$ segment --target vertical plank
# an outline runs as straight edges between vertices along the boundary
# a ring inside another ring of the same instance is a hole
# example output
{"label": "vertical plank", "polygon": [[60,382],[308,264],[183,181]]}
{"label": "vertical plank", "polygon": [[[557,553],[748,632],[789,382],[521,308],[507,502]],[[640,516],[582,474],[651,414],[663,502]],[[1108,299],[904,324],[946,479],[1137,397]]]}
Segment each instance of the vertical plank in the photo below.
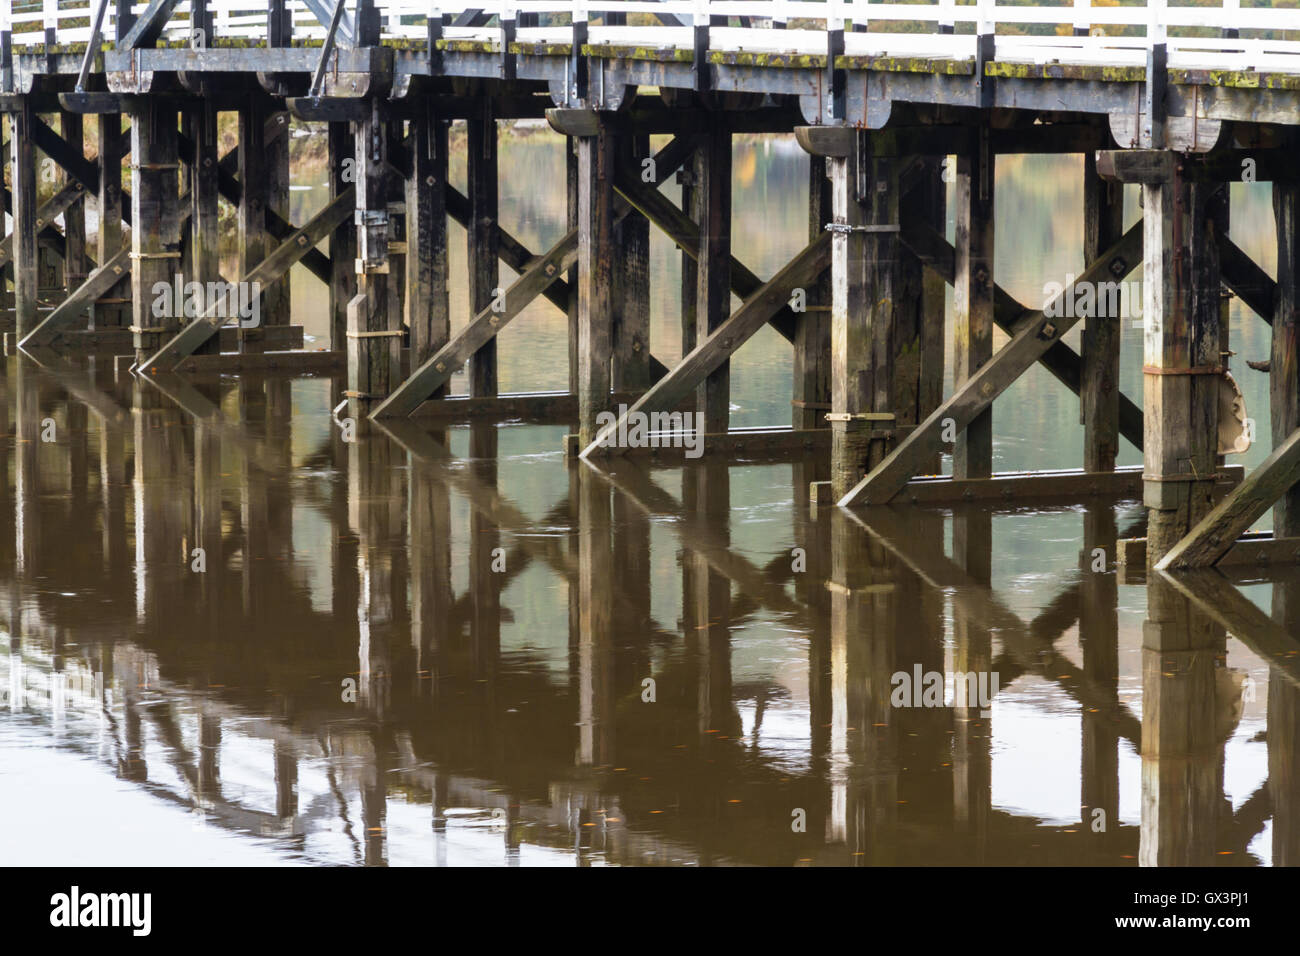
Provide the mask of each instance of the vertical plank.
{"label": "vertical plank", "polygon": [[[576,396],[578,392],[579,353],[578,348],[578,282],[579,268],[576,261],[567,272],[566,277],[570,292],[567,314],[568,325],[569,391]],[[566,178],[566,225],[568,230],[577,229],[579,210],[579,186],[577,158],[577,141],[574,137],[565,136]]]}
{"label": "vertical plank", "polygon": [[833,497],[839,499],[857,484],[867,470],[870,429],[865,420],[854,417],[872,410],[872,388],[869,379],[871,359],[871,311],[866,232],[853,228],[866,224],[867,212],[862,201],[863,165],[869,162],[864,134],[858,133],[848,156],[829,158],[833,219],[836,229],[832,234],[831,372],[832,436],[831,477]]}
{"label": "vertical plank", "polygon": [[1176,166],[1171,181],[1143,186],[1144,202],[1144,403],[1144,501],[1148,509],[1148,564],[1153,566],[1211,510],[1217,445],[1219,375],[1211,371],[1221,363],[1218,251],[1214,239],[1226,210],[1226,188],[1184,181]]}
{"label": "vertical plank", "polygon": [[[731,174],[732,154],[731,133],[724,117],[715,117],[711,123],[698,153],[696,187],[700,212],[700,253],[697,263],[697,306],[703,318],[705,334],[711,333],[730,316],[731,296],[730,270],[731,250]],[[730,394],[730,364],[727,360],[709,375],[699,390],[698,408],[704,415],[705,433],[720,433],[728,430]]]}
{"label": "vertical plank", "polygon": [[[219,155],[217,111],[211,101],[204,99],[193,104],[188,111],[188,125],[195,148],[195,158],[190,177],[191,216],[189,226],[190,242],[191,278],[204,284],[220,280],[219,233]],[[220,336],[212,336],[195,351],[200,354],[219,352]]]}
{"label": "vertical plank", "polygon": [[[122,212],[121,164],[124,141],[121,114],[108,113],[97,116],[98,136],[98,164],[99,184],[97,203],[99,223],[96,243],[97,261],[102,264],[107,262],[123,247]],[[92,309],[90,325],[92,329],[119,327],[126,321],[126,303],[130,292],[130,281],[124,278],[96,302]]]}
{"label": "vertical plank", "polygon": [[38,254],[36,216],[37,206],[37,166],[32,134],[34,114],[29,97],[21,97],[14,112],[10,112],[10,170],[12,181],[13,244],[15,329],[20,339],[37,324],[38,282]]}
{"label": "vertical plank", "polygon": [[[994,155],[990,147],[988,127],[983,125],[976,131],[976,142],[971,150],[959,155],[956,177],[956,281],[954,289],[955,385],[961,385],[992,357],[994,266]],[[988,477],[992,472],[992,407],[974,419],[957,438],[953,454],[953,477],[958,478]]]}
{"label": "vertical plank", "polygon": [[354,406],[364,410],[373,402],[388,395],[399,373],[401,313],[394,314],[389,287],[390,273],[388,241],[389,230],[388,213],[389,188],[387,118],[379,101],[374,101],[370,116],[355,125],[356,194],[358,227],[357,292],[348,308],[347,350],[348,354],[348,381]]}
{"label": "vertical plank", "polygon": [[[819,282],[810,285],[806,290],[805,312],[796,312],[796,328],[793,357],[792,428],[805,429],[826,427],[825,413],[830,410],[830,277],[828,272]],[[830,189],[826,159],[809,153],[808,241],[819,238],[832,217]]]}
{"label": "vertical plank", "polygon": [[[76,203],[64,212],[65,254],[64,259],[64,283],[69,295],[79,287],[89,271],[86,253],[85,203]],[[84,158],[84,122],[81,114],[62,112],[61,117],[61,132],[77,156]]]}
{"label": "vertical plank", "polygon": [[[259,90],[248,95],[238,111],[238,170],[241,187],[238,211],[238,233],[239,241],[237,274],[242,277],[263,261],[270,247],[270,238],[266,229],[266,195],[269,159],[264,131],[267,114],[265,97]],[[262,351],[264,339],[262,328],[241,328],[238,333],[239,351]],[[265,287],[262,291],[261,314],[262,325],[267,323],[267,298]]]}
{"label": "vertical plank", "polygon": [[[430,104],[419,109],[411,124],[412,164],[406,188],[407,232],[406,277],[406,307],[411,340],[411,368],[420,366],[448,341],[450,333],[448,289],[446,189],[447,175],[447,124],[438,118]],[[441,397],[447,393],[444,385],[432,397]]]}
{"label": "vertical plank", "polygon": [[[1095,314],[1085,318],[1082,336],[1081,414],[1084,427],[1084,470],[1090,472],[1113,471],[1119,443],[1119,370],[1122,321],[1120,316]],[[1120,182],[1104,180],[1097,174],[1095,152],[1086,152],[1084,158],[1084,265],[1092,262],[1121,238],[1123,230],[1123,186]]]}
{"label": "vertical plank", "polygon": [[578,138],[579,215],[578,350],[578,368],[579,444],[585,447],[593,440],[597,431],[596,418],[610,404],[611,362],[612,267],[615,254],[613,222],[613,187],[615,142],[603,122],[596,136]]}
{"label": "vertical plank", "polygon": [[[281,133],[266,143],[265,164],[265,208],[278,214],[283,221],[292,222],[290,207],[290,155],[289,114],[284,111],[268,112],[263,114],[269,122],[285,127]],[[266,284],[263,290],[262,321],[263,326],[288,326],[291,322],[291,269],[280,278]],[[268,234],[262,257],[274,249],[274,240]],[[286,22],[288,11],[281,11],[280,23]],[[241,177],[241,183],[249,182]]]}
{"label": "vertical plank", "polygon": [[[649,221],[640,213],[632,211],[615,226],[615,248],[619,251],[620,263],[615,272],[612,380],[614,391],[643,392],[650,384],[650,330]],[[642,160],[649,156],[649,135],[632,133],[618,136],[618,160],[633,176],[640,177]]]}
{"label": "vertical plank", "polygon": [[[480,111],[468,121],[467,160],[470,219],[467,230],[467,259],[469,271],[469,297],[471,314],[476,314],[489,307],[499,287],[498,239],[495,227],[498,215],[497,125],[489,97],[480,97]],[[468,364],[470,395],[477,397],[492,397],[498,394],[497,342],[494,337],[474,354]]]}
{"label": "vertical plank", "polygon": [[[868,411],[896,416],[892,422],[883,419],[869,426],[873,432],[884,433],[899,425],[898,389],[905,378],[914,378],[918,370],[911,361],[898,327],[905,304],[898,229],[900,221],[900,160],[887,149],[883,137],[866,139],[869,156],[864,157],[866,194],[862,197],[866,222],[875,231],[866,233],[862,246],[866,284],[865,289],[869,325],[867,383]],[[896,442],[892,439],[872,438],[868,445],[867,471],[874,468],[888,453]]]}
{"label": "vertical plank", "polygon": [[[356,225],[354,219],[349,219],[337,227],[330,237],[331,274],[329,291],[330,297],[330,349],[337,351],[346,351],[348,305],[356,294]],[[330,122],[328,128],[329,197],[332,202],[342,193],[352,187],[355,177],[355,138],[348,122]]]}
{"label": "vertical plank", "polygon": [[[1273,183],[1273,202],[1276,229],[1277,267],[1277,292],[1273,317],[1270,366],[1270,410],[1272,443],[1275,448],[1300,427],[1300,338],[1296,330],[1300,321],[1300,184],[1279,181]],[[1293,486],[1273,506],[1274,534],[1278,537],[1294,537],[1300,534],[1300,487]]]}
{"label": "vertical plank", "polygon": [[174,284],[180,257],[180,239],[178,215],[178,160],[177,117],[175,104],[159,97],[148,97],[132,115],[131,134],[132,156],[132,262],[131,285],[136,363],[145,361],[179,328],[181,316],[175,314],[176,308],[164,309],[161,317],[154,314],[155,284]]}

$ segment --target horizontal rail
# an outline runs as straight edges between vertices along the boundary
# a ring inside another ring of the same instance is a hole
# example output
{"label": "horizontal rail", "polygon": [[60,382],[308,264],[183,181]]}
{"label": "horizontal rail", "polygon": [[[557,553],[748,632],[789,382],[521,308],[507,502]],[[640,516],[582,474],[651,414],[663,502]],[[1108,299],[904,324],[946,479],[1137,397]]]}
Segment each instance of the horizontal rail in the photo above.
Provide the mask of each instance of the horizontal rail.
{"label": "horizontal rail", "polygon": [[[915,2],[846,0],[471,0],[445,6],[429,0],[373,0],[381,41],[428,41],[431,17],[441,21],[435,36],[486,43],[490,52],[504,52],[504,42],[563,43],[577,36],[592,44],[665,48],[694,48],[705,29],[708,50],[809,54],[826,54],[829,33],[843,34],[843,51],[850,56],[919,56],[968,59],[975,56],[977,34],[994,34],[997,60],[1141,66],[1152,43],[1166,43],[1169,67],[1211,67],[1300,72],[1300,8],[1241,5],[1240,0],[1223,0],[1212,6],[1179,6],[1156,0],[1141,5],[1099,6],[1088,0],[1045,0],[1027,5],[985,0]],[[20,53],[90,42],[92,19],[101,0],[0,0],[0,30]],[[268,1],[259,5],[246,0],[208,0],[209,31],[195,29],[193,1],[173,4],[158,42],[195,46],[240,41],[270,44]],[[289,43],[324,41],[336,0],[288,0],[283,4],[291,24]],[[138,19],[158,3],[103,0],[107,5],[102,41],[111,50],[126,34],[123,11]],[[347,4],[340,36],[341,46],[354,43],[355,11],[372,0],[344,0]]]}

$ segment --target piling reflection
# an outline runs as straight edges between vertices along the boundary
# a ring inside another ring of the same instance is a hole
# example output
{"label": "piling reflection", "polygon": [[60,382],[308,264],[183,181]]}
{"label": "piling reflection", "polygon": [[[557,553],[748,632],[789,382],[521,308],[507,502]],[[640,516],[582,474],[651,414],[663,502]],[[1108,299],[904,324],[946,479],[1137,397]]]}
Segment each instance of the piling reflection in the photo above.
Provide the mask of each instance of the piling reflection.
{"label": "piling reflection", "polygon": [[[1139,532],[1108,503],[1055,511],[1075,516],[1070,567],[1049,568],[1031,591],[1004,583],[999,521],[986,510],[809,509],[806,490],[820,463],[730,467],[708,460],[662,469],[628,459],[600,469],[554,456],[556,429],[385,423],[346,442],[328,415],[335,386],[325,380],[131,378],[108,369],[10,360],[3,378],[9,505],[0,511],[0,580],[8,653],[0,658],[9,723],[24,748],[58,747],[89,756],[164,812],[185,812],[233,842],[256,837],[285,858],[371,864],[922,864],[1293,865],[1300,856],[1297,765],[1300,577],[1271,580],[1271,617],[1221,574],[1119,586],[1113,571],[1116,538]],[[1060,753],[1078,753],[1063,780],[1045,781],[1035,765]],[[1262,783],[1231,754],[1253,747],[1266,759]],[[1048,782],[1070,791],[1066,801],[1042,795]],[[57,440],[41,441],[44,420],[53,418]]]}

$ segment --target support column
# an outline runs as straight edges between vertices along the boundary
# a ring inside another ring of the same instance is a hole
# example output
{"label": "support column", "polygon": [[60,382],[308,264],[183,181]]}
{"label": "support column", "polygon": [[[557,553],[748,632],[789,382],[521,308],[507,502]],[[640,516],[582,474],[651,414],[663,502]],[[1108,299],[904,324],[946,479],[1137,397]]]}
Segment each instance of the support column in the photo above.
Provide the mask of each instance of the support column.
{"label": "support column", "polygon": [[[621,260],[614,274],[614,318],[612,334],[612,384],[614,391],[642,392],[650,386],[650,287],[649,264],[650,224],[644,215],[633,210],[615,226],[615,246]],[[640,176],[641,160],[649,156],[649,137],[645,134],[627,134],[619,137],[618,162],[633,175]]]}
{"label": "support column", "polygon": [[[497,127],[489,97],[480,97],[481,111],[468,121],[467,160],[470,218],[467,228],[467,257],[469,273],[470,315],[476,315],[491,305],[499,285],[498,236],[495,228],[498,217]],[[494,337],[475,352],[468,364],[470,395],[476,397],[495,397],[498,393],[497,343]]]}
{"label": "support column", "polygon": [[[122,131],[121,114],[110,113],[98,115],[98,165],[99,185],[97,200],[99,222],[96,246],[97,262],[103,265],[123,248],[121,171],[121,161],[125,139]],[[95,302],[91,310],[90,325],[92,329],[117,328],[127,323],[127,308],[130,292],[130,279],[123,278]]]}
{"label": "support column", "polygon": [[[1273,202],[1276,226],[1277,258],[1277,289],[1275,312],[1272,318],[1272,340],[1270,364],[1270,403],[1271,435],[1274,449],[1286,440],[1300,425],[1300,335],[1296,332],[1300,321],[1300,184],[1279,181],[1273,183]],[[1300,537],[1300,486],[1292,486],[1273,506],[1274,537]]]}
{"label": "support column", "polygon": [[[411,124],[412,156],[411,174],[406,184],[406,307],[410,331],[411,369],[418,368],[449,340],[450,332],[448,285],[446,189],[447,177],[447,125],[429,105],[419,109]],[[441,398],[448,392],[444,384],[430,397]]]}
{"label": "support column", "polygon": [[[64,259],[64,285],[69,295],[81,285],[89,271],[86,250],[85,208],[83,202],[77,202],[64,211],[65,254]],[[64,112],[61,116],[61,132],[78,158],[84,159],[84,125],[82,114]],[[65,173],[64,180],[69,179]]]}
{"label": "support column", "polygon": [[[826,427],[825,414],[831,410],[830,329],[830,311],[831,299],[830,278],[828,274],[824,279],[806,288],[805,311],[797,312],[792,371],[793,389],[792,427],[797,430]],[[810,242],[819,238],[832,218],[830,181],[825,157],[809,154],[809,185],[808,230]],[[814,481],[823,476],[816,475],[810,478]]]}
{"label": "support column", "polygon": [[[1119,441],[1119,367],[1123,317],[1118,315],[1095,314],[1085,318],[1082,335],[1081,418],[1084,429],[1084,471],[1091,472],[1114,471]],[[1123,183],[1102,179],[1097,173],[1095,152],[1089,151],[1084,156],[1084,265],[1096,261],[1104,251],[1119,241],[1123,233]]]}
{"label": "support column", "polygon": [[[284,222],[291,222],[290,203],[290,156],[289,114],[283,111],[267,112],[267,119],[285,128],[266,145],[266,161],[265,198],[266,208],[278,214]],[[267,283],[263,289],[262,326],[287,326],[291,324],[291,269],[280,278]],[[274,242],[268,235],[262,258],[274,247]],[[249,181],[241,179],[245,187]]]}
{"label": "support column", "polygon": [[1167,180],[1144,186],[1144,284],[1147,291],[1144,318],[1144,501],[1149,510],[1147,560],[1153,566],[1211,510],[1216,467],[1220,354],[1219,259],[1215,240],[1226,205],[1226,186],[1185,182],[1176,155]]}
{"label": "support column", "polygon": [[[330,348],[334,351],[347,351],[347,323],[348,305],[356,294],[356,221],[350,218],[335,229],[330,237],[331,276],[329,285],[330,303]],[[353,177],[345,178],[345,170],[351,167],[355,151],[355,138],[349,122],[330,122],[328,126],[329,197],[332,202],[353,185]]]}
{"label": "support column", "polygon": [[[187,109],[186,124],[195,146],[195,156],[190,175],[190,274],[187,279],[204,283],[220,281],[218,164],[219,156],[217,125],[217,111],[209,99],[200,99]],[[213,335],[196,350],[199,354],[220,352],[220,335]]]}
{"label": "support column", "polygon": [[595,135],[578,137],[579,248],[578,376],[579,445],[586,448],[597,433],[596,417],[610,405],[612,332],[612,272],[615,253],[613,222],[614,139],[604,122],[599,122]]}
{"label": "support column", "polygon": [[355,126],[356,190],[358,230],[357,292],[348,307],[348,381],[354,404],[365,410],[373,401],[388,396],[399,373],[401,316],[392,314],[389,285],[390,271],[388,256],[388,200],[387,137],[381,103],[375,99],[369,116]]}
{"label": "support column", "polygon": [[[578,392],[579,361],[578,298],[579,267],[576,260],[567,272],[566,277],[570,292],[567,314],[569,334],[568,340],[569,356],[569,392],[576,396]],[[579,220],[579,184],[577,154],[577,138],[570,136],[565,136],[566,177],[566,223],[568,231],[577,229]]]}
{"label": "support column", "polygon": [[[724,115],[710,118],[709,130],[697,154],[696,174],[697,206],[699,210],[700,254],[697,263],[697,307],[703,320],[703,336],[710,334],[730,316],[731,296],[730,266],[731,254],[731,134]],[[729,424],[730,380],[728,359],[708,376],[698,392],[698,410],[703,412],[705,434],[726,433]]]}
{"label": "support column", "polygon": [[147,97],[132,115],[131,134],[132,158],[132,262],[131,283],[134,342],[137,363],[145,361],[179,329],[181,317],[173,314],[154,316],[154,286],[159,283],[173,285],[180,258],[180,240],[178,216],[178,158],[177,117],[175,105],[160,97]]}
{"label": "support column", "polygon": [[[975,144],[969,152],[959,155],[956,179],[956,280],[954,290],[955,336],[955,385],[960,386],[992,357],[994,300],[994,158],[990,143],[990,130],[986,124],[975,130]],[[981,478],[992,474],[992,407],[975,417],[957,437],[953,454],[953,478]]]}
{"label": "support column", "polygon": [[38,284],[37,205],[37,168],[33,136],[34,114],[30,97],[19,97],[17,109],[9,114],[13,233],[12,251],[14,271],[14,302],[17,338],[22,339],[37,323]]}
{"label": "support column", "polygon": [[[258,91],[249,95],[238,111],[238,167],[241,190],[238,211],[239,242],[237,271],[239,279],[251,272],[266,256],[271,243],[266,228],[266,200],[270,160],[265,137],[266,108],[264,95]],[[265,335],[262,328],[241,328],[238,333],[239,351],[262,351]],[[267,324],[267,290],[263,288],[260,314],[263,327]]]}

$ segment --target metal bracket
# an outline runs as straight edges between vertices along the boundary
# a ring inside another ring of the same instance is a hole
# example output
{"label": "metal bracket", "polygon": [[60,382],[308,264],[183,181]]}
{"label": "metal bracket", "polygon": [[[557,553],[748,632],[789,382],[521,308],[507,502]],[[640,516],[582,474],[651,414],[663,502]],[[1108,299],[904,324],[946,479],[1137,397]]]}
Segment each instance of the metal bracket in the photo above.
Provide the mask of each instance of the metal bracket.
{"label": "metal bracket", "polygon": [[833,222],[825,225],[825,231],[837,234],[849,234],[855,232],[871,234],[895,234],[901,232],[901,226],[897,224],[852,225],[847,223]]}
{"label": "metal bracket", "polygon": [[824,416],[826,421],[833,422],[848,422],[856,420],[869,421],[891,422],[896,419],[895,413],[883,412],[867,412],[859,413],[837,412],[830,412]]}

